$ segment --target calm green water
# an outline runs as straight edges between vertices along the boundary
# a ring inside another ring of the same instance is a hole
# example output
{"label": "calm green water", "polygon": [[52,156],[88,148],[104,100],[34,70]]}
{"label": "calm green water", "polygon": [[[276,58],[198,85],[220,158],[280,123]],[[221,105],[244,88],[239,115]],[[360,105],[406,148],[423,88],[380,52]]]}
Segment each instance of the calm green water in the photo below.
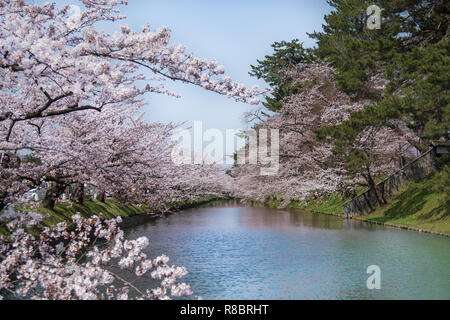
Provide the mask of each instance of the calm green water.
{"label": "calm green water", "polygon": [[[355,221],[343,220],[335,217],[305,212],[243,207],[231,202],[224,202],[186,211],[128,230],[125,235],[131,240],[144,235],[149,238],[151,243],[147,253],[151,257],[165,253],[171,258],[171,263],[187,267],[189,274],[185,279],[196,293],[206,299],[450,299],[450,239],[442,237],[407,231],[385,228]],[[378,265],[381,269],[381,290],[368,290],[366,284],[367,277],[366,270],[369,265]],[[150,285],[145,279],[136,284],[143,288]]]}

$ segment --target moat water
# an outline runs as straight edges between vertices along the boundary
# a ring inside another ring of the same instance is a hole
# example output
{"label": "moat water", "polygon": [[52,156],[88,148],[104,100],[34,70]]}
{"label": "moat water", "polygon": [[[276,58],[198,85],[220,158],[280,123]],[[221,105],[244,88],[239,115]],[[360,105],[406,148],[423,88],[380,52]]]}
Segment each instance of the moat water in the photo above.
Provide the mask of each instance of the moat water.
{"label": "moat water", "polygon": [[[383,227],[337,217],[295,210],[281,210],[240,206],[234,202],[217,202],[202,207],[188,210],[126,230],[126,238],[131,239],[146,235],[151,241],[147,253],[151,258],[164,253],[170,257],[170,264],[185,266],[190,273],[182,280],[191,285],[193,292],[205,299],[401,299],[450,299],[450,238]],[[372,275],[367,273],[367,268],[373,265],[379,266],[381,273],[381,289],[368,290],[367,279]],[[150,287],[151,281],[140,279],[134,284],[141,288]]]}

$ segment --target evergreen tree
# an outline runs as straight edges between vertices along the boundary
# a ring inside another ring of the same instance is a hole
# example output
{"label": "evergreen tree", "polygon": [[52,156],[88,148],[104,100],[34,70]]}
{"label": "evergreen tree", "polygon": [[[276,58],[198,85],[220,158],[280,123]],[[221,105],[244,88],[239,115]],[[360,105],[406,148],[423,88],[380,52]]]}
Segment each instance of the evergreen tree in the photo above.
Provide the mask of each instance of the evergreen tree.
{"label": "evergreen tree", "polygon": [[[419,46],[424,46],[448,39],[449,5],[446,1],[438,0],[431,1],[403,0],[394,1],[386,0],[377,1],[369,0],[329,0],[328,2],[335,10],[325,17],[326,24],[323,25],[323,32],[315,32],[309,35],[317,41],[317,47],[314,53],[321,59],[327,59],[339,73],[337,80],[343,90],[356,95],[373,98],[372,92],[368,92],[367,82],[374,76],[385,73],[389,69],[395,66],[401,57]],[[374,4],[381,8],[381,28],[373,30],[367,29],[367,8]]]}
{"label": "evergreen tree", "polygon": [[309,50],[304,48],[302,42],[301,44],[297,38],[289,42],[283,41],[272,44],[274,51],[273,55],[266,55],[263,60],[257,60],[257,66],[251,65],[251,70],[250,75],[266,81],[272,88],[274,90],[272,98],[268,96],[263,104],[271,111],[277,111],[281,108],[282,104],[281,102],[283,98],[295,93],[297,89],[291,83],[292,79],[284,73],[285,71],[290,69],[295,66],[306,65],[312,60],[312,56]]}
{"label": "evergreen tree", "polygon": [[[328,3],[337,10],[325,17],[326,23],[323,27],[323,31],[310,34],[319,42],[315,51],[318,58],[326,59],[334,66],[338,73],[336,77],[341,89],[357,98],[368,99],[369,103],[363,110],[352,113],[349,120],[337,126],[327,127],[317,131],[319,138],[331,140],[335,145],[334,151],[346,155],[349,169],[362,172],[371,160],[357,149],[353,149],[355,139],[365,128],[385,126],[401,131],[404,123],[419,136],[421,141],[408,141],[421,151],[427,150],[429,141],[435,139],[449,139],[450,121],[449,92],[450,60],[448,38],[450,2],[441,0],[425,1],[406,0],[396,1],[374,1],[382,10],[382,21],[380,30],[370,30],[366,27],[367,17],[366,8],[374,2],[361,0],[332,0]],[[374,90],[373,79],[385,80],[385,90]]]}
{"label": "evergreen tree", "polygon": [[[347,171],[352,175],[366,175],[371,183],[376,179],[369,170],[375,159],[357,145],[363,132],[388,128],[401,135],[411,128],[416,135],[406,135],[409,143],[421,151],[426,151],[430,140],[449,139],[450,127],[449,87],[450,61],[448,38],[450,2],[442,0],[419,1],[415,0],[329,0],[328,4],[335,9],[326,17],[322,32],[315,32],[309,35],[318,42],[314,49],[305,49],[296,39],[290,42],[273,43],[274,53],[252,67],[250,75],[263,79],[275,89],[273,96],[268,98],[264,106],[273,111],[280,111],[283,99],[299,92],[304,88],[294,85],[284,71],[288,68],[300,65],[307,65],[315,61],[326,61],[336,70],[335,79],[340,89],[356,101],[367,104],[362,110],[352,112],[348,120],[334,126],[323,127],[315,132],[320,140],[334,143],[334,153],[343,155],[347,163]],[[368,9],[372,4],[381,8],[381,28],[372,30],[367,27],[369,18]]]}

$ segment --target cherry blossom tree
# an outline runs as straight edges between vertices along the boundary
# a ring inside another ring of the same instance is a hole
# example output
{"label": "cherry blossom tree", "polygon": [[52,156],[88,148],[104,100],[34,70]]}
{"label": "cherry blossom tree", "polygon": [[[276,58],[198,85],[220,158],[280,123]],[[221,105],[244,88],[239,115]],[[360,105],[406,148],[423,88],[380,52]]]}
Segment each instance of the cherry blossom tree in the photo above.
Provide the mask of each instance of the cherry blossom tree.
{"label": "cherry blossom tree", "polygon": [[[0,190],[3,207],[11,194],[17,195],[39,183],[44,177],[62,187],[51,191],[56,195],[73,177],[73,171],[83,180],[96,181],[105,190],[107,181],[123,181],[122,186],[114,188],[130,195],[133,184],[148,185],[147,191],[154,189],[151,185],[143,184],[137,176],[142,172],[136,170],[137,162],[144,162],[142,154],[135,152],[133,156],[142,158],[128,168],[129,176],[122,170],[113,170],[105,162],[108,147],[118,148],[127,141],[124,137],[119,143],[121,133],[116,130],[114,139],[109,140],[108,131],[102,121],[113,115],[129,108],[137,109],[145,104],[144,95],[150,93],[177,95],[164,88],[164,81],[173,80],[195,85],[241,101],[254,104],[258,103],[257,95],[261,92],[257,87],[247,90],[243,84],[233,82],[229,77],[223,76],[224,68],[215,61],[208,61],[185,53],[185,47],[170,44],[170,29],[164,28],[152,31],[148,25],[139,33],[124,25],[113,35],[97,30],[96,25],[100,22],[113,22],[123,19],[117,7],[127,1],[84,0],[82,4],[85,10],[75,17],[70,16],[70,5],[58,10],[53,4],[30,5],[23,1],[4,1],[0,6],[0,76],[0,99],[2,107],[0,111],[0,149],[2,161],[2,175],[6,179]],[[34,150],[37,158],[45,165],[36,168],[35,163],[10,160],[17,159],[17,152],[24,150]],[[78,133],[97,135],[98,141],[88,146],[87,138],[75,138]],[[141,130],[140,136],[151,135],[148,131],[153,130],[142,124],[133,128],[134,132]],[[163,159],[166,153],[158,143],[153,143],[153,157],[160,152]],[[131,148],[120,152],[131,160]],[[141,150],[150,145],[140,141]],[[106,154],[99,152],[90,155],[90,151],[103,150]],[[100,129],[89,131],[88,124]],[[86,130],[79,129],[76,124],[83,124]],[[137,145],[138,138],[128,141]],[[154,172],[163,172],[169,170],[159,170],[155,167]],[[153,158],[152,164],[162,160]],[[66,173],[69,166],[72,173]],[[144,73],[153,75],[149,78]],[[99,154],[93,161],[94,154]]]}
{"label": "cherry blossom tree", "polygon": [[[165,94],[178,97],[176,93],[165,89],[164,82],[170,80],[197,86],[245,103],[258,104],[258,94],[266,94],[255,87],[249,89],[225,76],[223,67],[214,60],[210,61],[187,54],[184,46],[170,44],[170,31],[167,27],[153,30],[148,25],[137,33],[124,24],[112,35],[97,29],[98,23],[113,23],[123,19],[118,8],[126,4],[126,0],[81,0],[82,11],[75,17],[70,15],[70,5],[59,9],[53,4],[34,5],[22,0],[4,0],[0,5],[0,210],[30,188],[52,182],[52,187],[47,190],[48,206],[70,184],[93,183],[101,190],[112,192],[122,201],[131,202],[145,201],[156,209],[163,208],[165,203],[187,199],[212,192],[225,193],[229,181],[218,166],[177,166],[171,161],[172,144],[169,138],[177,124],[146,123],[139,115],[147,94]],[[0,247],[0,292],[6,291],[26,297],[52,299],[127,299],[131,287],[138,298],[166,299],[170,289],[172,297],[191,293],[188,285],[176,283],[176,279],[185,274],[185,269],[168,266],[166,257],[149,260],[142,252],[149,240],[125,241],[116,221],[102,221],[95,217],[85,219],[75,216],[73,224],[64,223],[52,228],[40,226],[39,216],[31,213],[18,213],[10,217],[6,213],[1,216],[9,236],[2,236]],[[162,280],[161,287],[142,293],[129,282],[113,288],[113,282],[122,280],[102,266],[117,260],[120,268],[128,268],[138,276],[145,276],[153,267],[152,278]],[[91,239],[113,241],[113,248],[99,249],[92,245]],[[31,227],[39,231],[39,236],[32,236]]]}
{"label": "cherry blossom tree", "polygon": [[[350,172],[343,155],[338,155],[333,152],[333,145],[325,140],[318,141],[316,131],[321,128],[339,124],[348,119],[350,112],[361,110],[368,101],[354,101],[346,94],[338,90],[334,77],[334,71],[327,63],[318,63],[303,67],[293,68],[285,71],[293,81],[292,85],[296,87],[298,92],[284,99],[281,109],[275,115],[268,115],[259,110],[255,113],[246,116],[250,119],[258,118],[262,120],[256,125],[257,129],[280,128],[280,173],[275,177],[259,177],[259,167],[250,164],[235,167],[232,174],[236,177],[236,194],[241,197],[260,200],[270,198],[283,199],[286,204],[291,201],[302,201],[340,191],[345,198],[353,193],[356,185],[370,186],[371,179],[398,168],[398,162],[393,159],[402,155],[406,156],[411,146],[407,142],[412,132],[391,129],[387,127],[374,127],[364,132],[354,144],[354,150],[360,150],[373,160],[365,171]],[[375,83],[374,88],[379,90],[383,86],[379,78]],[[366,174],[368,168],[370,175]]]}
{"label": "cherry blossom tree", "polygon": [[[52,228],[41,225],[42,215],[29,213],[11,215],[5,214],[0,217],[0,222],[5,224],[11,233],[8,238],[0,236],[0,294],[34,299],[71,300],[117,300],[140,299],[165,300],[171,297],[189,296],[193,294],[188,284],[176,281],[188,273],[184,267],[169,266],[169,258],[163,255],[150,260],[143,251],[148,245],[148,239],[144,237],[134,240],[125,240],[123,232],[118,228],[121,218],[105,221],[95,216],[84,220],[78,214],[72,217],[73,223],[63,222]],[[136,277],[148,277],[160,281],[160,285],[153,289],[144,290],[135,286],[132,280],[126,280],[134,275]],[[38,238],[23,230],[30,228],[40,231]],[[100,246],[95,243],[106,240],[110,245]],[[123,271],[119,274],[113,270],[116,265]],[[130,276],[124,279],[124,272]]]}
{"label": "cherry blossom tree", "polygon": [[[142,96],[146,93],[176,94],[165,89],[163,83],[167,79],[193,84],[238,100],[253,103],[258,103],[253,90],[247,90],[243,84],[235,83],[228,77],[223,77],[224,68],[215,61],[209,61],[186,54],[184,45],[176,46],[169,44],[170,31],[167,27],[152,31],[148,25],[139,33],[132,31],[127,25],[122,25],[120,31],[111,35],[97,30],[96,26],[99,22],[116,21],[124,18],[117,9],[118,1],[92,0],[82,0],[85,9],[78,17],[77,23],[73,23],[68,14],[70,5],[58,10],[53,4],[29,5],[25,1],[5,0],[0,7],[1,18],[0,23],[1,41],[0,45],[1,95],[2,108],[0,118],[3,124],[2,140],[8,141],[15,126],[33,119],[40,119],[62,115],[82,110],[93,110],[100,111],[107,106],[134,105],[142,101]],[[149,78],[142,74],[144,70],[152,72],[154,76]]]}
{"label": "cherry blossom tree", "polygon": [[[25,163],[20,166],[4,169],[14,181],[18,177],[37,186],[45,182],[52,182],[52,187],[48,189],[44,205],[51,208],[59,195],[69,186],[75,184],[93,184],[100,190],[112,193],[121,201],[139,203],[144,201],[156,210],[168,202],[176,202],[194,198],[207,194],[219,194],[225,191],[224,184],[229,179],[222,168],[212,165],[186,165],[178,166],[173,163],[171,156],[175,143],[170,139],[177,125],[171,124],[148,123],[140,117],[136,117],[134,108],[118,109],[107,108],[98,115],[93,115],[91,111],[82,111],[59,120],[59,127],[49,122],[43,123],[39,126],[39,135],[29,144],[23,142],[19,147],[31,151],[34,158],[44,160],[39,163]],[[25,166],[32,166],[34,170],[23,170]],[[9,190],[9,194],[15,194],[14,190]],[[24,184],[17,184],[23,188]]]}

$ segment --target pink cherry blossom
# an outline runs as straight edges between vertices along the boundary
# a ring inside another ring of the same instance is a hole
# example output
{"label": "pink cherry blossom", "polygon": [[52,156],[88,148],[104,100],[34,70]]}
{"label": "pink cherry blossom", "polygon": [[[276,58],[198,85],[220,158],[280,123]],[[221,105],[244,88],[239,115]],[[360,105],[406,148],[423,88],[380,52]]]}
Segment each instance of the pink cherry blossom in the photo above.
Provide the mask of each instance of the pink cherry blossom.
{"label": "pink cherry blossom", "polygon": [[[338,89],[334,77],[334,70],[327,63],[317,63],[309,66],[290,69],[285,71],[293,81],[293,85],[302,89],[298,92],[284,99],[282,108],[272,116],[258,110],[245,116],[249,121],[258,120],[257,129],[280,129],[280,173],[272,177],[263,177],[259,175],[261,165],[251,165],[235,166],[232,173],[235,178],[234,191],[237,197],[262,201],[272,198],[284,200],[283,206],[292,201],[305,201],[336,192],[341,192],[346,196],[366,181],[362,173],[350,178],[343,156],[332,154],[333,145],[324,141],[317,141],[314,131],[322,127],[340,124],[349,118],[350,112],[360,110],[371,101],[356,101]],[[369,128],[360,134],[353,147],[361,150],[374,159],[370,169],[372,175],[379,176],[393,172],[399,168],[399,157],[410,158],[414,156],[414,149],[411,142],[418,138],[401,123],[396,123],[394,127],[400,130],[395,130],[386,126]],[[373,79],[375,90],[380,90],[384,84],[381,78]]]}

